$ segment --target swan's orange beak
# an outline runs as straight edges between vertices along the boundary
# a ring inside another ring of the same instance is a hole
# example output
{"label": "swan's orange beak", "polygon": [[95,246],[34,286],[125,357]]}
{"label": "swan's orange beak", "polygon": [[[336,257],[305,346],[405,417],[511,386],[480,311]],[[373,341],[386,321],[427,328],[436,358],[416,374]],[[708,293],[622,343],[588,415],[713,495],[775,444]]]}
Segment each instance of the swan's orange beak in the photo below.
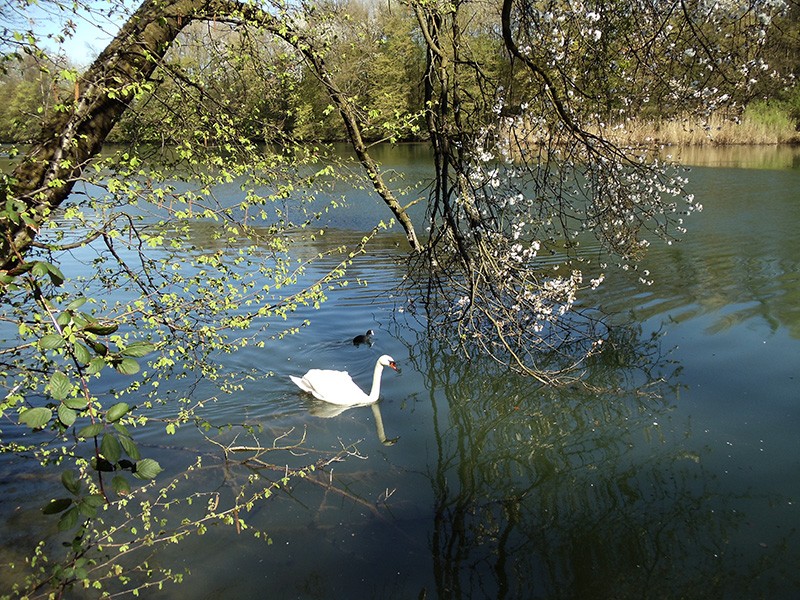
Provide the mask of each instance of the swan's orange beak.
{"label": "swan's orange beak", "polygon": [[389,364],[390,367],[395,370],[395,371],[400,372],[400,369],[395,361],[390,361]]}

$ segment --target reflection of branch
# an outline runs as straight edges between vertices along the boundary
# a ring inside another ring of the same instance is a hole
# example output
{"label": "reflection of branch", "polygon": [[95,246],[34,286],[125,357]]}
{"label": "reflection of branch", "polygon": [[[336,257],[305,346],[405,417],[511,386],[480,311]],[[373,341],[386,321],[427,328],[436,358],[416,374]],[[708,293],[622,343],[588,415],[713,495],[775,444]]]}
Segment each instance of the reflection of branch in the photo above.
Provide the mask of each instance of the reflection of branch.
{"label": "reflection of branch", "polygon": [[331,455],[323,457],[311,464],[298,468],[291,468],[285,463],[281,465],[261,460],[262,455],[277,451],[289,452],[296,457],[301,449],[304,456],[313,450],[303,447],[307,432],[305,428],[299,441],[279,445],[279,441],[285,439],[294,432],[294,427],[275,438],[272,445],[268,447],[262,445],[256,440],[256,445],[226,445],[210,438],[201,432],[204,437],[223,451],[226,463],[230,461],[230,453],[251,452],[255,454],[238,462],[242,465],[258,471],[264,470],[283,474],[281,481],[285,484],[293,477],[308,481],[330,492],[337,494],[367,509],[377,517],[383,518],[381,514],[373,503],[335,485],[332,468],[325,474],[325,469],[348,458],[367,458],[360,453],[355,443],[346,446],[342,444],[339,451]]}

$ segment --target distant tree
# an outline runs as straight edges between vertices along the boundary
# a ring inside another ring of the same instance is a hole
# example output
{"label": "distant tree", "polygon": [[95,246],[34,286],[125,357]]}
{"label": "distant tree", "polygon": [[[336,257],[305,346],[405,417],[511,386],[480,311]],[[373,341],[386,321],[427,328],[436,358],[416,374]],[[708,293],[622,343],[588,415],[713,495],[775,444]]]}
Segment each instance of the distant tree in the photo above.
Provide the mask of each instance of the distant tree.
{"label": "distant tree", "polygon": [[57,72],[70,68],[65,60],[51,58],[44,53],[39,53],[40,56],[24,55],[12,62],[4,61],[4,71],[0,76],[0,141],[9,142],[25,141],[30,142],[41,133],[41,121],[51,115],[60,95],[66,92],[64,85],[58,85]]}
{"label": "distant tree", "polygon": [[[313,22],[320,50],[324,47],[325,63],[334,83],[350,100],[362,124],[363,136],[370,141],[389,139],[415,139],[419,134],[423,106],[422,77],[424,66],[424,48],[414,31],[415,23],[412,13],[403,4],[390,9],[382,5],[370,5],[356,0],[344,3],[337,3],[327,7],[322,2],[315,11]],[[347,130],[340,116],[331,103],[329,92],[319,78],[311,64],[304,69],[299,97],[305,116],[298,131],[305,139],[347,140]]]}
{"label": "distant tree", "polygon": [[375,45],[375,51],[366,63],[367,78],[370,82],[367,107],[371,114],[369,134],[376,139],[390,139],[419,138],[424,128],[424,101],[422,80],[424,71],[424,47],[416,31],[413,15],[406,6],[400,5],[390,11],[381,6],[376,7],[375,27],[380,36]]}

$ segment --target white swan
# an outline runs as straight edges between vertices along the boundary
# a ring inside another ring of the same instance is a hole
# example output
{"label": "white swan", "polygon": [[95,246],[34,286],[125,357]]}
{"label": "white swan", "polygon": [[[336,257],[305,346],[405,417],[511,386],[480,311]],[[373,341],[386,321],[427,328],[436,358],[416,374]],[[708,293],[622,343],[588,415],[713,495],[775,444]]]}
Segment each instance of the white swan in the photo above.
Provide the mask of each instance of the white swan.
{"label": "white swan", "polygon": [[389,367],[397,371],[397,365],[393,358],[387,355],[382,355],[376,363],[373,375],[372,387],[369,395],[365,394],[353,381],[349,374],[345,371],[311,369],[302,377],[290,376],[291,380],[302,390],[310,393],[319,400],[339,405],[352,406],[370,404],[377,401],[380,393],[381,375],[384,367]]}

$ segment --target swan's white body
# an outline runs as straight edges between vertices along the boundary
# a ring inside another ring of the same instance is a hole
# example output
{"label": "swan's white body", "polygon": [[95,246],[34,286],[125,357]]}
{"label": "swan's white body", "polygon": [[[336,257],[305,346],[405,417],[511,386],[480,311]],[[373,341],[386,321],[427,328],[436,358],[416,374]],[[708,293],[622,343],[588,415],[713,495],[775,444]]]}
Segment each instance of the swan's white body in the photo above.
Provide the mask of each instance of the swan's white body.
{"label": "swan's white body", "polygon": [[349,374],[345,371],[311,369],[302,377],[290,376],[291,380],[301,389],[311,394],[318,399],[333,404],[345,406],[353,406],[369,404],[377,402],[380,392],[381,376],[384,366],[397,370],[396,362],[389,355],[382,355],[376,363],[373,375],[372,387],[369,395],[365,394],[353,381]]}

